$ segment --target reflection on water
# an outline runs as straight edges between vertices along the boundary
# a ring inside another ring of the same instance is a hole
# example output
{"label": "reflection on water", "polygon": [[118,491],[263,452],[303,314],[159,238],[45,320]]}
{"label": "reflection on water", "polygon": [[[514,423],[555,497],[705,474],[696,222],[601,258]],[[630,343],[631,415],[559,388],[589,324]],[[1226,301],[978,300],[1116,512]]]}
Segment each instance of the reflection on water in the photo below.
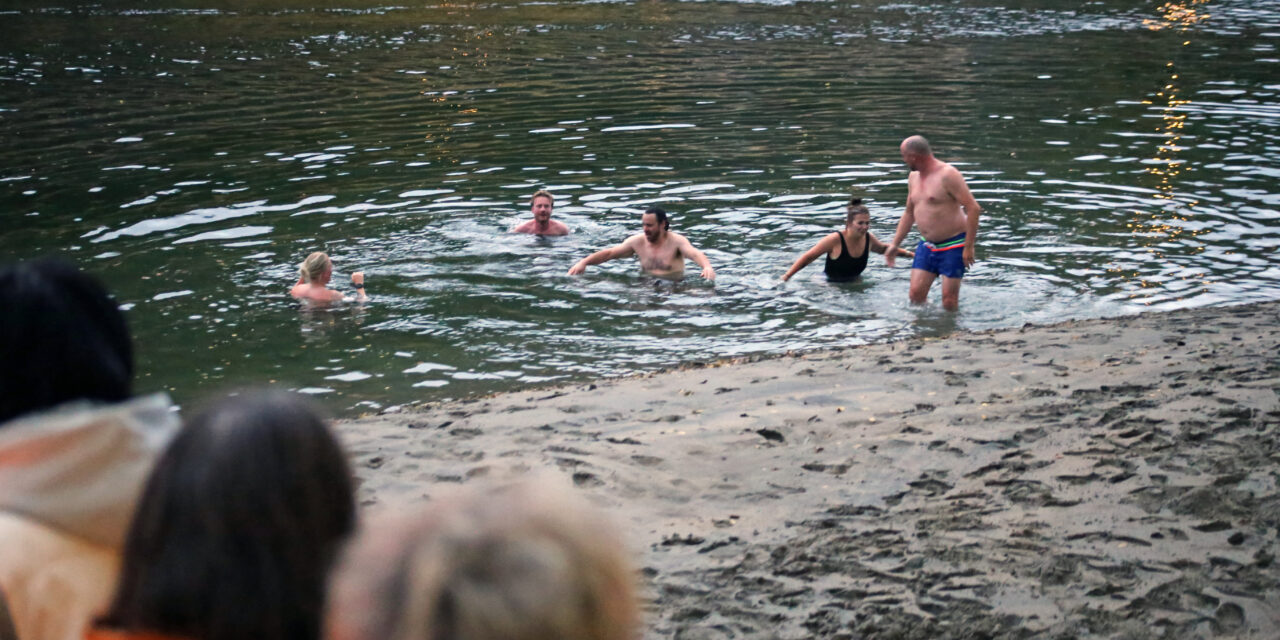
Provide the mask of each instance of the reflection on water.
{"label": "reflection on water", "polygon": [[[1174,307],[1274,299],[1280,289],[1279,83],[1280,8],[1264,0],[1081,3],[1043,0],[1015,9],[960,3],[823,2],[455,3],[400,7],[328,0],[195,4],[181,0],[166,9],[21,5],[0,14],[0,204],[9,222],[0,249],[6,259],[61,252],[110,281],[138,334],[142,390],[170,388],[184,401],[220,387],[264,383],[306,390],[345,412],[520,386],[622,374],[700,361]],[[873,257],[862,282],[833,286],[811,267],[786,284],[778,279],[795,257],[840,224],[849,194],[866,197],[878,236],[892,235],[907,189],[896,145],[911,133],[924,133],[965,175],[985,210],[975,268],[966,279],[960,315],[906,304],[908,272]],[[640,274],[634,260],[607,263],[572,279],[564,274],[577,259],[639,231],[639,212],[655,204],[673,212],[673,226],[709,255],[718,279],[668,282]],[[341,270],[366,271],[370,305],[304,310],[286,295],[302,257],[325,249]],[[556,215],[575,231],[555,239],[508,235],[538,187],[556,194]]]}
{"label": "reflection on water", "polygon": [[367,309],[364,304],[347,302],[326,304],[309,301],[302,301],[297,304],[299,318],[298,329],[304,344],[315,347],[322,347],[328,344],[333,333],[338,330],[346,331],[359,328],[363,325],[367,315]]}
{"label": "reflection on water", "polygon": [[[1178,306],[1193,292],[1203,292],[1207,289],[1206,269],[1175,266],[1175,256],[1166,255],[1166,249],[1173,248],[1192,254],[1203,252],[1204,246],[1194,238],[1207,232],[1209,227],[1195,224],[1197,201],[1195,196],[1181,193],[1177,187],[1185,180],[1178,177],[1189,169],[1189,163],[1179,157],[1179,153],[1186,150],[1182,142],[1190,100],[1180,96],[1181,82],[1175,59],[1165,64],[1164,83],[1151,99],[1144,99],[1141,104],[1158,106],[1161,121],[1156,130],[1160,137],[1153,157],[1144,161],[1148,165],[1147,172],[1158,179],[1153,197],[1157,206],[1150,211],[1136,210],[1133,225],[1135,242],[1154,260],[1169,261],[1170,267],[1157,274],[1134,272],[1125,276],[1146,291],[1129,293],[1131,298],[1147,304],[1160,303],[1163,307]],[[1160,19],[1146,20],[1145,25],[1152,31],[1171,30],[1183,37],[1193,37],[1192,28],[1210,17],[1205,11],[1209,0],[1190,0],[1185,2],[1169,2],[1159,7]],[[1192,40],[1183,40],[1179,46],[1189,46]]]}

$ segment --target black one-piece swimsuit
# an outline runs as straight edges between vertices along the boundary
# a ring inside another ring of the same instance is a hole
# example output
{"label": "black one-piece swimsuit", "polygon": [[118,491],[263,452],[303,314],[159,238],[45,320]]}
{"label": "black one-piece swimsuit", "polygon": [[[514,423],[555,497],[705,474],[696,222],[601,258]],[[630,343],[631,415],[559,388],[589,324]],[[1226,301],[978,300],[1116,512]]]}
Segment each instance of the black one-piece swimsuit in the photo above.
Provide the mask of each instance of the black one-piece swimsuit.
{"label": "black one-piece swimsuit", "polygon": [[829,280],[835,282],[847,282],[858,278],[867,266],[868,260],[870,235],[866,234],[864,250],[859,257],[850,257],[848,247],[846,246],[843,233],[839,233],[842,251],[839,257],[833,260],[827,254],[824,271]]}

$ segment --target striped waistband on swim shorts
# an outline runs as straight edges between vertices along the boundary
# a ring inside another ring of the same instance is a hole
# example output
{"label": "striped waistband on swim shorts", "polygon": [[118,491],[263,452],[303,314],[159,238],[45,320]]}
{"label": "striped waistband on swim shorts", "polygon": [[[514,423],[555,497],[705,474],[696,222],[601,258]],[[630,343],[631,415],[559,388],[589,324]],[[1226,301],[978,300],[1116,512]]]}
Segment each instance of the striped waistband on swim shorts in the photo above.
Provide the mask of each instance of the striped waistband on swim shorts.
{"label": "striped waistband on swim shorts", "polygon": [[962,248],[965,241],[965,234],[962,233],[957,236],[937,244],[926,241],[925,245],[933,252],[945,251],[957,248]]}

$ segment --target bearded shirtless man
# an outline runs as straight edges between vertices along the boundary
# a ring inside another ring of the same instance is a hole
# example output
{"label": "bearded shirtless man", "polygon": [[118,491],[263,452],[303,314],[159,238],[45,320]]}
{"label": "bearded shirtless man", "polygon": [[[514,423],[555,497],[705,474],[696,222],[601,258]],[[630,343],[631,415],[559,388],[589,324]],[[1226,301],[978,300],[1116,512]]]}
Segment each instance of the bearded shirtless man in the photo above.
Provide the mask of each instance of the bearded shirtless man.
{"label": "bearded shirtless man", "polygon": [[568,275],[578,275],[585,272],[587,266],[636,255],[644,271],[656,276],[672,278],[683,276],[685,257],[702,267],[701,276],[714,281],[715,272],[704,253],[695,248],[683,235],[669,231],[670,223],[665,210],[655,207],[647,210],[642,217],[643,233],[634,235],[617,246],[596,252],[578,262],[568,271]]}
{"label": "bearded shirtless man", "polygon": [[917,225],[924,239],[917,245],[911,274],[909,298],[913,304],[923,304],[936,277],[942,275],[942,304],[950,312],[958,309],[960,288],[965,269],[975,262],[974,251],[981,207],[974,198],[960,172],[951,165],[934,157],[928,142],[921,135],[906,138],[900,145],[901,156],[911,171],[908,180],[909,191],[905,210],[900,220],[894,238],[885,253],[887,266],[893,267],[898,248],[913,225]]}

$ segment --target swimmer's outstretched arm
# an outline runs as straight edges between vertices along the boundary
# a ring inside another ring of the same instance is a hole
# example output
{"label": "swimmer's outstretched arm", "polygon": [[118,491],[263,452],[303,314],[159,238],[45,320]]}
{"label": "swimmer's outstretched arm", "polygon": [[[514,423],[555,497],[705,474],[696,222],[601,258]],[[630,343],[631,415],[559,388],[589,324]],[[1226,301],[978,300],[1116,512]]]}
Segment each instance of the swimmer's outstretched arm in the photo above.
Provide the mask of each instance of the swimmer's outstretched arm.
{"label": "swimmer's outstretched arm", "polygon": [[783,281],[787,281],[796,273],[807,266],[821,255],[829,253],[834,248],[834,244],[839,241],[839,232],[829,234],[822,239],[813,247],[797,258],[790,268],[781,278]]}
{"label": "swimmer's outstretched arm", "polygon": [[680,243],[678,246],[681,255],[692,260],[702,268],[701,275],[704,279],[714,280],[716,274],[705,254],[692,245],[684,236],[675,235]]}
{"label": "swimmer's outstretched arm", "polygon": [[611,260],[628,257],[634,255],[635,251],[632,244],[633,240],[640,236],[634,236],[616,246],[596,252],[579,261],[572,267],[568,270],[568,275],[579,275],[585,272],[587,266],[592,265],[597,265]]}
{"label": "swimmer's outstretched arm", "polygon": [[[870,242],[870,247],[871,251],[884,255],[890,246],[881,241],[872,233],[868,231]],[[900,248],[896,248],[895,256],[902,257],[914,258],[914,252]]]}
{"label": "swimmer's outstretched arm", "polygon": [[356,295],[353,300],[360,302],[363,302],[369,299],[366,293],[364,285],[364,276],[363,272],[358,271],[351,274],[351,282],[356,289]]}

